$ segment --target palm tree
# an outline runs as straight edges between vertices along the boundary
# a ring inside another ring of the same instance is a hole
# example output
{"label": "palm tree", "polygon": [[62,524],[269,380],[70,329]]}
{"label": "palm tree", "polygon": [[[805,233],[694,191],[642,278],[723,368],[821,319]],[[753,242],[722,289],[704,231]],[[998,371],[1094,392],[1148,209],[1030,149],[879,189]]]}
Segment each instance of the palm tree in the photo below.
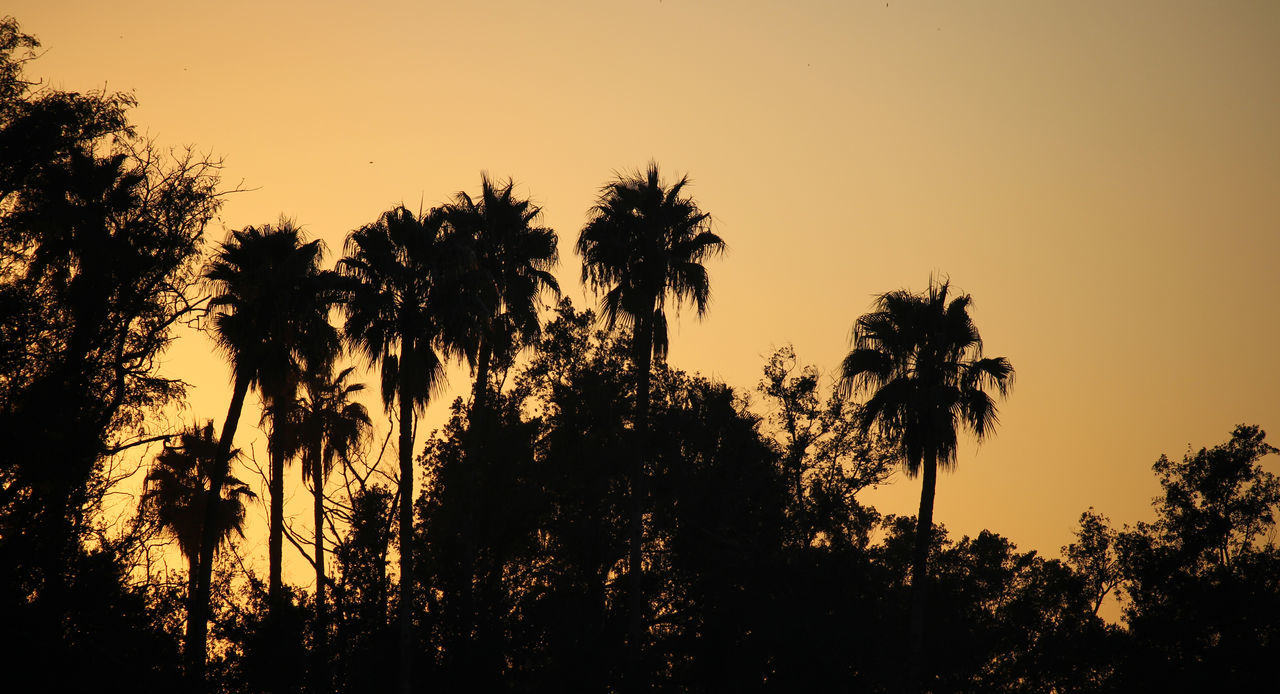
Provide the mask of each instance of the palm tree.
{"label": "palm tree", "polygon": [[[534,343],[541,334],[538,299],[545,289],[559,295],[559,284],[550,272],[558,262],[558,239],[553,229],[537,226],[542,209],[513,195],[513,181],[495,184],[482,171],[481,194],[477,200],[460,191],[442,211],[453,230],[469,240],[476,253],[477,271],[467,278],[483,301],[476,302],[468,349],[476,371],[466,453],[470,459],[465,471],[471,502],[463,516],[459,536],[461,548],[458,570],[463,588],[459,607],[468,631],[475,625],[474,601],[475,509],[479,503],[478,472],[485,444],[492,434],[489,406],[490,374],[495,361],[501,366],[509,366],[520,346]],[[475,673],[481,666],[469,660],[476,650],[474,640],[464,639],[460,645],[468,652],[462,654],[467,668]]]}
{"label": "palm tree", "polygon": [[513,183],[509,178],[504,184],[494,185],[487,173],[482,173],[481,195],[478,202],[462,191],[444,209],[447,221],[455,230],[469,238],[475,249],[477,265],[483,276],[484,298],[474,335],[476,377],[473,403],[481,405],[489,387],[488,378],[494,357],[506,363],[520,344],[529,344],[542,334],[538,314],[538,298],[545,289],[559,296],[559,284],[551,272],[558,262],[557,236],[554,230],[536,225],[542,209],[513,195]]}
{"label": "palm tree", "polygon": [[[228,541],[233,532],[243,537],[243,526],[246,514],[245,502],[256,497],[246,484],[227,474],[228,461],[217,458],[218,441],[214,438],[213,424],[211,419],[203,426],[194,425],[179,434],[180,445],[175,446],[165,445],[145,479],[142,505],[177,542],[179,550],[188,563],[188,597],[194,593],[198,573],[199,551],[211,483],[215,476],[223,478],[222,488],[214,514],[216,519],[214,531],[217,538],[215,549]],[[233,451],[231,459],[239,454]]]}
{"label": "palm tree", "polygon": [[858,318],[853,330],[853,348],[843,361],[840,388],[846,395],[855,391],[869,395],[860,417],[859,426],[865,433],[873,427],[898,446],[908,477],[924,473],[912,568],[912,602],[910,623],[911,689],[919,691],[923,684],[923,650],[927,587],[927,558],[931,535],[937,468],[949,469],[956,464],[957,429],[968,429],[980,443],[998,424],[996,404],[988,391],[992,389],[1003,399],[1014,381],[1014,369],[1004,357],[984,357],[982,340],[968,313],[972,298],[966,293],[949,299],[949,281],[935,282],[931,279],[926,294],[915,294],[902,289],[884,294],[875,301],[874,310]]}
{"label": "palm tree", "polygon": [[650,395],[651,358],[665,359],[668,345],[665,309],[668,297],[676,304],[692,303],[699,318],[705,314],[710,296],[709,277],[703,261],[724,251],[724,241],[710,230],[711,216],[700,210],[694,200],[684,195],[688,176],[667,187],[662,184],[657,164],[652,161],[645,172],[619,177],[604,186],[576,243],[583,260],[582,280],[603,296],[601,301],[602,315],[611,330],[618,324],[633,329],[633,355],[636,367],[635,450],[632,473],[632,504],[629,537],[629,652],[633,668],[638,667],[642,634],[642,556],[647,424]]}
{"label": "palm tree", "polygon": [[[320,241],[303,242],[301,230],[285,219],[277,226],[248,227],[232,233],[207,266],[205,276],[214,289],[210,303],[215,341],[232,364],[234,383],[232,399],[219,441],[218,458],[228,457],[248,390],[256,385],[268,407],[292,397],[298,363],[322,363],[338,349],[337,332],[327,320],[328,309],[337,295],[332,276],[318,270],[323,251]],[[207,637],[207,613],[216,522],[210,506],[200,549],[199,579],[188,622],[186,656],[193,687],[202,687]],[[282,528],[283,477],[282,462],[273,455],[271,557],[275,607],[279,601],[280,532]],[[222,478],[215,473],[209,491],[213,498],[221,492]],[[275,432],[271,433],[273,454],[280,449]]]}
{"label": "palm tree", "polygon": [[[372,425],[364,404],[352,401],[352,396],[364,390],[364,385],[347,382],[355,367],[348,367],[334,376],[327,365],[319,369],[307,370],[302,379],[306,394],[297,400],[281,418],[287,427],[285,453],[290,457],[301,453],[304,482],[311,485],[314,502],[313,507],[316,584],[315,605],[315,648],[320,662],[324,663],[327,637],[326,604],[326,578],[324,572],[324,492],[325,482],[337,459],[349,464],[351,455],[357,451],[367,439]],[[320,688],[327,689],[329,684],[319,675]]]}
{"label": "palm tree", "polygon": [[352,232],[347,238],[344,257],[339,262],[339,270],[349,281],[343,309],[346,317],[345,336],[349,344],[380,370],[382,400],[389,414],[398,402],[399,422],[400,679],[401,692],[408,692],[411,684],[412,626],[413,443],[415,418],[444,385],[444,358],[464,354],[467,317],[476,315],[473,294],[459,291],[458,281],[462,273],[475,266],[473,253],[444,223],[444,215],[437,210],[419,216],[400,206],[381,215],[377,221]]}

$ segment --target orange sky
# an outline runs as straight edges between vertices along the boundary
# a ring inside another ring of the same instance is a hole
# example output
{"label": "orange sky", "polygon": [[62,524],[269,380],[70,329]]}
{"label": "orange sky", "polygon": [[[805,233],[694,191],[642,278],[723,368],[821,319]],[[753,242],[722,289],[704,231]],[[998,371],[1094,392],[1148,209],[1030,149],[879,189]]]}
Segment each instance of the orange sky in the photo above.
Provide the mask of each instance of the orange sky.
{"label": "orange sky", "polygon": [[[192,144],[226,157],[225,180],[253,190],[231,197],[209,235],[290,215],[339,253],[346,233],[397,203],[434,206],[459,189],[477,189],[480,169],[515,178],[561,236],[561,285],[583,306],[573,242],[597,190],[612,174],[656,158],[668,173],[690,173],[693,193],[731,247],[727,257],[712,264],[713,305],[701,324],[687,314],[672,326],[671,362],[750,391],[771,348],[791,341],[802,359],[833,372],[846,350],[850,325],[883,290],[924,287],[930,273],[944,273],[976,299],[974,314],[990,354],[1009,357],[1018,379],[997,435],[980,449],[962,447],[957,472],[940,477],[935,516],[957,534],[991,529],[1054,556],[1090,504],[1120,523],[1148,519],[1155,458],[1225,441],[1234,423],[1259,423],[1280,438],[1280,326],[1280,2],[720,2],[684,0],[454,3],[410,2],[203,3],[18,0],[5,8],[46,47],[29,71],[57,88],[127,90],[141,100],[133,121],[165,145]],[[222,418],[229,396],[228,371],[199,336],[186,338],[171,353],[165,369],[193,383],[190,416]],[[867,497],[883,512],[915,513],[919,484],[901,480]],[[266,560],[265,530],[251,533],[245,550]],[[248,448],[258,416],[247,407],[239,445]],[[446,403],[429,412],[424,429],[441,421]],[[299,488],[298,525],[310,525]],[[295,567],[286,578],[306,585],[306,573]]]}

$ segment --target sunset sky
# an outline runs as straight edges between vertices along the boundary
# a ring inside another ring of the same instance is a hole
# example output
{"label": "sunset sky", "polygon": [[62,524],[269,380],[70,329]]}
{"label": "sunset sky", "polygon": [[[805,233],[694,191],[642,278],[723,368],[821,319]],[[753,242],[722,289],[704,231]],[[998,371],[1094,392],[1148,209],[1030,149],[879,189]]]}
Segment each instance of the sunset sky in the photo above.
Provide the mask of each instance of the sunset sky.
{"label": "sunset sky", "polygon": [[[249,189],[229,197],[208,238],[220,242],[228,230],[292,217],[339,256],[345,234],[401,201],[413,209],[439,204],[457,190],[477,191],[481,169],[514,180],[561,236],[560,282],[578,306],[594,304],[581,286],[573,243],[599,188],[614,173],[658,161],[668,176],[689,173],[692,193],[730,247],[726,256],[709,264],[714,299],[705,321],[687,312],[672,323],[670,362],[751,392],[772,349],[791,342],[802,360],[832,375],[847,349],[851,325],[880,292],[923,288],[933,273],[971,294],[988,355],[1008,356],[1018,373],[996,435],[981,447],[962,446],[956,472],[940,476],[934,517],[958,536],[989,528],[1053,557],[1090,505],[1119,523],[1150,519],[1154,459],[1225,441],[1235,423],[1255,423],[1280,434],[1280,2],[788,2],[636,0],[455,3],[419,2],[103,2],[99,0],[16,0],[5,7],[45,47],[28,72],[54,88],[124,90],[138,97],[132,121],[163,145],[192,145],[225,158],[224,183]],[[190,334],[171,350],[164,370],[195,385],[186,417],[223,419],[230,395],[229,371],[202,336]],[[901,478],[865,498],[886,513],[915,514],[919,483]],[[469,379],[459,370],[450,394],[431,407],[420,432],[436,426]],[[266,563],[265,494],[246,549]],[[252,399],[237,444],[264,454]],[[309,526],[305,497],[298,489],[298,524]],[[296,566],[285,578],[306,585],[308,575]]]}

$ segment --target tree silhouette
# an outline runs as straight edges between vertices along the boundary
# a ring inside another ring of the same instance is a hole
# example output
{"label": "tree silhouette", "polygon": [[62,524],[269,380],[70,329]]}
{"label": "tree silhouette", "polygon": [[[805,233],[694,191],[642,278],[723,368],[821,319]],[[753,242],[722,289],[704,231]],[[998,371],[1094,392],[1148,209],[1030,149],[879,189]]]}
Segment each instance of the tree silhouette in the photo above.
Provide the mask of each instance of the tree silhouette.
{"label": "tree silhouette", "polygon": [[972,298],[965,294],[949,299],[949,281],[931,282],[923,295],[900,290],[881,295],[875,303],[875,310],[860,317],[853,328],[853,349],[842,362],[841,388],[847,393],[854,391],[869,394],[859,424],[865,432],[873,427],[898,444],[908,476],[924,473],[912,568],[912,601],[910,625],[911,688],[918,691],[923,685],[923,654],[925,613],[927,601],[927,560],[930,541],[937,468],[950,468],[956,463],[957,429],[968,429],[980,441],[993,431],[998,420],[996,404],[987,390],[992,388],[1002,397],[1006,396],[1015,372],[1004,357],[984,358],[981,338],[968,313]]}
{"label": "tree silhouette", "polygon": [[[298,363],[322,363],[337,350],[337,333],[327,320],[328,307],[336,297],[333,280],[318,269],[322,253],[320,241],[303,242],[301,230],[285,220],[275,226],[249,227],[233,232],[209,263],[205,275],[215,290],[210,302],[215,340],[231,362],[234,381],[232,399],[219,441],[219,457],[228,456],[249,387],[257,387],[268,406],[292,396]],[[201,546],[200,577],[188,627],[187,650],[188,667],[197,687],[203,682],[211,558],[214,538],[214,518],[208,518]],[[274,507],[283,500],[283,459],[274,456],[272,475],[272,535],[282,530],[282,510]],[[280,601],[279,571],[280,551],[277,539],[270,549],[274,608]],[[214,474],[210,492],[215,496],[221,492],[222,479]],[[277,441],[271,448],[277,452],[282,448]]]}
{"label": "tree silhouette", "polygon": [[[22,525],[42,564],[20,570],[38,582],[49,582],[39,594],[55,599],[61,574],[58,564],[76,551],[76,536],[84,529],[82,508],[93,502],[88,487],[103,459],[152,437],[140,433],[147,412],[183,395],[183,382],[161,375],[158,359],[172,339],[171,326],[190,311],[203,227],[218,208],[216,164],[185,155],[165,153],[133,137],[124,121],[125,97],[49,91],[20,97],[0,107],[0,330],[0,432],[9,447],[0,461],[0,526]],[[0,23],[0,56],[9,40],[10,25]]]}
{"label": "tree silhouette", "polygon": [[314,557],[316,580],[314,628],[317,669],[317,690],[328,690],[331,686],[323,672],[327,657],[327,616],[324,538],[324,497],[325,481],[338,459],[349,464],[351,456],[359,450],[369,436],[372,425],[366,408],[361,403],[352,401],[352,396],[364,389],[364,385],[347,382],[355,367],[348,367],[335,375],[326,367],[322,370],[309,369],[302,377],[305,395],[293,403],[283,418],[288,431],[285,437],[285,451],[289,458],[301,452],[303,480],[311,486],[313,495]]}
{"label": "tree silhouette", "polygon": [[541,332],[538,299],[546,289],[559,296],[559,284],[551,272],[558,262],[557,237],[554,230],[536,225],[541,216],[541,209],[528,200],[514,197],[512,180],[496,184],[483,172],[480,198],[476,201],[464,192],[458,192],[444,210],[448,223],[474,245],[478,269],[485,275],[485,300],[480,304],[475,337],[476,379],[474,402],[482,403],[489,386],[489,375],[495,357],[503,364],[509,363],[513,350],[538,338]]}
{"label": "tree silhouette", "polygon": [[477,314],[470,303],[476,298],[462,293],[456,283],[462,273],[475,265],[473,252],[444,225],[444,216],[436,211],[418,217],[402,206],[382,214],[377,221],[350,233],[346,241],[345,256],[339,262],[339,271],[350,280],[344,305],[346,339],[371,364],[380,368],[382,400],[389,413],[397,402],[399,406],[400,683],[401,692],[408,692],[411,686],[413,578],[413,450],[415,417],[444,384],[444,357],[464,354],[467,320]]}
{"label": "tree silhouette", "polygon": [[772,410],[766,419],[791,489],[792,540],[802,547],[815,543],[866,546],[878,517],[874,510],[859,503],[855,496],[863,489],[877,486],[887,481],[897,463],[895,452],[879,437],[871,437],[858,426],[861,410],[836,388],[823,403],[819,398],[819,372],[815,366],[801,366],[792,347],[788,344],[770,355],[763,370],[764,379],[756,387]]}
{"label": "tree silhouette", "polygon": [[1265,441],[1265,432],[1257,426],[1239,425],[1226,443],[1185,453],[1180,461],[1161,456],[1153,466],[1162,491],[1153,501],[1157,519],[1117,533],[1116,552],[1123,582],[1124,614],[1133,642],[1123,669],[1122,686],[1129,690],[1150,686],[1162,691],[1256,691],[1268,689],[1275,680],[1273,652],[1280,639],[1280,549],[1275,545],[1276,521],[1280,514],[1280,478],[1265,469],[1262,460],[1278,451]]}
{"label": "tree silhouette", "polygon": [[676,305],[691,302],[700,318],[706,311],[710,296],[709,276],[701,262],[724,251],[723,239],[710,231],[710,215],[700,210],[694,200],[684,194],[688,176],[667,187],[661,181],[657,164],[651,162],[645,172],[619,177],[604,186],[578,239],[577,249],[583,260],[582,281],[602,293],[601,312],[610,329],[619,324],[632,328],[637,387],[635,409],[635,458],[631,477],[632,497],[629,561],[630,586],[629,641],[633,667],[638,667],[643,629],[643,516],[646,499],[646,456],[651,358],[665,359],[668,346],[665,306],[669,297]]}
{"label": "tree silhouette", "polygon": [[[180,552],[188,562],[188,595],[194,593],[198,572],[199,550],[210,497],[210,485],[215,476],[223,478],[222,490],[213,514],[216,518],[217,547],[225,544],[233,533],[243,536],[243,526],[246,514],[245,502],[257,497],[246,484],[228,474],[228,460],[218,461],[217,455],[218,443],[214,436],[213,424],[211,420],[202,426],[194,425],[180,433],[178,445],[165,445],[146,477],[141,504],[176,541]],[[231,460],[238,456],[238,452],[232,451]]]}
{"label": "tree silhouette", "polygon": [[[469,424],[467,454],[470,463],[462,474],[470,479],[467,485],[475,493],[481,489],[475,482],[495,425],[491,411],[491,375],[495,366],[505,372],[520,347],[534,343],[541,334],[539,297],[546,290],[559,294],[558,282],[550,272],[558,262],[557,237],[553,229],[537,226],[542,211],[528,200],[514,197],[512,180],[496,185],[482,172],[480,197],[474,199],[465,192],[458,192],[442,211],[452,229],[471,242],[476,254],[477,270],[469,276],[471,291],[482,300],[470,304],[476,310],[474,332],[467,350],[475,366],[475,379]],[[459,612],[466,623],[474,623],[475,506],[484,504],[474,493],[465,496],[474,504],[463,512],[457,538],[461,545],[458,569],[462,580]],[[473,646],[471,638],[461,642],[464,649]]]}

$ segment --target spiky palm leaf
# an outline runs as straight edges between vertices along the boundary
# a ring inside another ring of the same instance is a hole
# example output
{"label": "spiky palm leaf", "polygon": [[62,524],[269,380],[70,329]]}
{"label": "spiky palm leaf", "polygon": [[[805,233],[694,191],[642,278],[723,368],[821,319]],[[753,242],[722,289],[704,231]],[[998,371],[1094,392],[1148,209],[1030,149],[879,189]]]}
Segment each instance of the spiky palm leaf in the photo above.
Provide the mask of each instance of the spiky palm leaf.
{"label": "spiky palm leaf", "polygon": [[[346,342],[369,363],[380,368],[382,401],[389,412],[398,397],[405,397],[418,414],[444,386],[444,363],[447,358],[465,354],[468,312],[461,309],[476,298],[460,296],[458,282],[465,268],[474,267],[474,253],[444,223],[444,215],[436,211],[418,217],[402,206],[382,214],[377,221],[352,232],[346,240],[346,256],[339,261],[338,271],[349,280],[342,309],[346,319],[344,331]],[[400,370],[408,370],[409,392],[399,393]]]}
{"label": "spiky palm leaf", "polygon": [[541,334],[538,299],[545,290],[559,295],[559,285],[552,272],[558,262],[558,242],[555,230],[537,225],[542,210],[528,200],[515,197],[511,180],[495,185],[486,173],[482,173],[481,195],[478,200],[461,191],[443,210],[449,225],[472,241],[475,249],[477,265],[483,276],[475,285],[482,299],[474,333],[475,345],[469,354],[475,361],[475,355],[487,349],[502,363],[509,361],[513,351],[523,344],[532,344]]}
{"label": "spiky palm leaf", "polygon": [[907,473],[917,475],[927,451],[935,455],[937,464],[945,470],[956,464],[957,431],[968,430],[980,441],[990,434],[998,422],[997,406],[988,391],[993,390],[1003,399],[1014,380],[1014,372],[1007,358],[982,356],[982,340],[968,313],[972,298],[963,294],[949,300],[949,282],[932,283],[922,296],[901,289],[878,297],[873,311],[859,318],[854,328],[853,348],[841,365],[841,387],[846,394],[858,392],[869,395],[859,421],[864,431],[873,428],[900,444]]}
{"label": "spiky palm leaf", "polygon": [[[199,551],[212,481],[216,475],[223,480],[215,516],[217,545],[221,546],[230,540],[233,533],[242,536],[246,513],[245,502],[257,497],[246,484],[228,474],[229,460],[217,461],[218,444],[213,432],[213,422],[209,421],[202,426],[194,425],[180,433],[178,445],[165,445],[145,479],[142,501],[144,509],[153,514],[158,524],[176,540],[180,551],[189,561],[195,559]],[[232,451],[231,460],[238,456],[238,451]]]}
{"label": "spiky palm leaf", "polygon": [[669,298],[677,305],[692,303],[699,318],[705,314],[710,296],[709,277],[703,261],[725,251],[724,241],[710,230],[711,217],[683,192],[688,183],[687,175],[668,187],[662,184],[657,164],[651,162],[645,172],[619,177],[605,186],[589,215],[589,220],[580,233],[576,247],[583,260],[582,280],[602,295],[602,314],[610,328],[620,324],[626,329],[639,321],[651,321],[654,356],[664,359],[668,348],[665,308]]}
{"label": "spiky palm leaf", "polygon": [[335,274],[320,269],[324,250],[322,240],[304,241],[302,230],[287,219],[276,225],[251,226],[232,232],[230,239],[221,245],[205,274],[215,289],[210,305],[213,315],[214,338],[232,365],[235,375],[246,374],[251,388],[257,387],[267,399],[292,395],[291,383],[300,363],[323,363],[335,354],[339,345],[338,334],[328,319],[330,309],[340,297]]}

